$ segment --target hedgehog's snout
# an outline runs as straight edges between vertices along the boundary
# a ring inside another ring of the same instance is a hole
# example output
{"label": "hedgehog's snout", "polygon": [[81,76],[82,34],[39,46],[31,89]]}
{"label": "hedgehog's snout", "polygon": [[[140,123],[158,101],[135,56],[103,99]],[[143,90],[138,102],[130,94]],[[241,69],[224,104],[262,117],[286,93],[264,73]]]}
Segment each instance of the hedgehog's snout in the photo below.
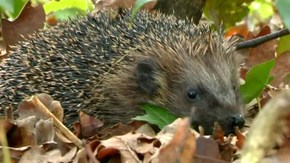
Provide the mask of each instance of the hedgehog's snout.
{"label": "hedgehog's snout", "polygon": [[227,118],[223,120],[225,122],[221,122],[221,125],[224,126],[224,131],[226,135],[233,133],[235,133],[235,127],[243,128],[245,124],[245,120],[242,114],[233,114],[227,117]]}

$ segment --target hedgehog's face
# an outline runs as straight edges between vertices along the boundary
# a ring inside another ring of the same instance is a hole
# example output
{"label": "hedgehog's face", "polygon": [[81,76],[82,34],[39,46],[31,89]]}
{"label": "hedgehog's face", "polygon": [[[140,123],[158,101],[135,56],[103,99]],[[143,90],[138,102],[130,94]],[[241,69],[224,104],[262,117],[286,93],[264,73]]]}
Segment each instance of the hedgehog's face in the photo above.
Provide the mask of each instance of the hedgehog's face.
{"label": "hedgehog's face", "polygon": [[194,127],[202,126],[204,129],[206,134],[212,134],[214,122],[218,122],[223,128],[226,134],[234,133],[234,126],[243,127],[244,121],[242,114],[242,105],[239,92],[239,81],[237,73],[237,68],[235,62],[234,57],[220,57],[210,54],[206,54],[202,56],[194,57],[186,54],[178,58],[165,58],[166,64],[162,61],[145,60],[140,62],[137,67],[137,79],[139,83],[139,87],[153,97],[153,102],[169,109],[173,113],[179,116],[191,116]]}

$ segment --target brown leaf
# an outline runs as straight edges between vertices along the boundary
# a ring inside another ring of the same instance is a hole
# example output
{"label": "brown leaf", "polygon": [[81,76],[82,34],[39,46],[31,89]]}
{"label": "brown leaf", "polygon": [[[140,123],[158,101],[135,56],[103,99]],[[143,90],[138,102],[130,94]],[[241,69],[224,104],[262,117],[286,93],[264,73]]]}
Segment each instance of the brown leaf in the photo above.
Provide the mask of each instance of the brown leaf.
{"label": "brown leaf", "polygon": [[[273,39],[275,40],[268,41],[254,48],[250,48],[249,51],[249,56],[248,56],[246,64],[245,64],[243,69],[248,70],[255,65],[266,62],[267,61],[275,58],[275,55],[277,43],[277,39]],[[279,55],[276,59],[276,63],[272,71],[271,70],[271,74],[274,78],[274,79],[271,84],[274,86],[278,86],[284,81],[286,74],[290,72],[290,54],[289,52],[285,52],[284,54]],[[265,35],[271,33],[270,27],[266,26],[265,26],[256,36],[251,33],[249,34],[248,38],[254,38]]]}
{"label": "brown leaf", "polygon": [[[33,97],[28,97],[19,103],[18,108],[18,114],[20,119],[25,118],[31,116],[36,116],[36,118],[41,119],[45,119],[49,118],[49,114],[51,114],[51,112],[54,116],[55,117],[61,121],[62,121],[63,117],[63,109],[58,101],[54,101],[50,95],[44,94],[37,94],[35,97],[40,101],[41,105],[35,104],[37,103],[33,103],[32,98]],[[40,109],[43,107],[40,105],[46,106],[44,107],[47,109]]]}
{"label": "brown leaf", "polygon": [[228,143],[224,144],[220,147],[221,151],[220,152],[220,156],[221,160],[228,161],[230,162],[233,158],[234,156],[234,152],[235,154],[236,150],[232,144],[231,145],[229,141]]}
{"label": "brown leaf", "polygon": [[290,52],[288,51],[283,53],[276,58],[276,64],[272,71],[271,70],[271,74],[274,78],[272,85],[277,86],[279,86],[283,81],[285,84],[289,84],[285,78],[288,72],[289,74],[290,72]]}
{"label": "brown leaf", "polygon": [[[89,156],[87,157],[90,159],[86,160],[92,162],[97,163],[99,162],[96,157],[97,154],[95,153],[99,151],[96,150],[100,144],[100,141],[95,139],[96,140],[94,140],[90,142],[85,144],[85,148],[84,149],[86,153],[86,157]],[[79,157],[84,157],[80,155]],[[101,153],[101,157],[103,157],[102,155]],[[100,149],[102,148],[101,146]]]}
{"label": "brown leaf", "polygon": [[[275,55],[277,40],[270,40],[272,41],[268,41],[254,48],[250,48],[249,51],[249,56],[247,60],[246,64],[244,67],[245,69],[249,69],[253,66],[257,64],[262,63],[274,58],[275,57],[274,53]],[[251,32],[248,37],[250,38],[254,38],[257,36],[254,36]],[[262,34],[257,34],[260,35]]]}
{"label": "brown leaf", "polygon": [[224,138],[224,132],[221,126],[216,122],[214,122],[214,127],[213,134],[212,134],[214,139],[217,140],[220,144],[224,144],[225,143]]}
{"label": "brown leaf", "polygon": [[18,107],[19,111],[18,110],[20,118],[23,117],[21,118],[28,116],[28,115],[32,115],[37,118],[37,120],[41,119],[45,119],[52,118],[54,123],[53,123],[55,128],[64,136],[66,137],[72,142],[80,148],[82,147],[82,142],[67,128],[63,125],[59,119],[52,114],[48,109],[37,97],[38,96],[34,96],[27,98],[20,103]]}
{"label": "brown leaf", "polygon": [[10,45],[14,45],[19,41],[23,40],[22,36],[26,37],[27,36],[32,33],[44,27],[45,17],[45,13],[42,5],[39,5],[35,7],[31,6],[31,2],[28,2],[25,6],[18,18],[12,22],[9,21],[5,19],[2,19],[2,35],[6,44],[10,46]]}
{"label": "brown leaf", "polygon": [[[19,160],[26,151],[31,149],[31,147],[30,146],[26,146],[24,147],[15,148],[11,147],[8,147],[10,155],[11,160],[14,162],[18,162]],[[3,152],[0,152],[0,160],[3,160]],[[0,150],[3,151],[3,146],[0,146]],[[4,148],[6,148],[5,146]]]}
{"label": "brown leaf", "polygon": [[80,138],[87,138],[92,136],[96,134],[99,128],[103,126],[105,124],[102,121],[94,117],[92,117],[82,112],[79,113],[80,121],[80,125],[81,133]]}
{"label": "brown leaf", "polygon": [[112,157],[120,153],[121,152],[117,149],[113,147],[103,147],[105,148],[100,148],[99,152],[98,153],[97,158],[100,160],[104,160],[105,158]]}
{"label": "brown leaf", "polygon": [[60,160],[61,154],[59,150],[52,150],[46,153],[46,151],[42,148],[38,146],[33,146],[30,150],[26,151],[19,161],[19,163],[37,162],[55,162],[59,160]]}
{"label": "brown leaf", "polygon": [[11,130],[10,131],[7,136],[8,140],[8,143],[10,147],[20,147],[32,145],[36,145],[36,140],[34,132],[34,127],[37,121],[37,119],[33,116],[29,116],[31,117],[23,118],[25,119],[16,120],[17,127],[16,127]]}
{"label": "brown leaf", "polygon": [[245,137],[241,132],[238,127],[235,127],[235,132],[237,139],[236,146],[240,149],[242,149],[243,146],[246,138]]}
{"label": "brown leaf", "polygon": [[[142,154],[143,155],[147,153],[151,153],[151,154],[155,152],[156,152],[157,148],[159,148],[161,145],[160,141],[155,138],[142,137],[142,136],[138,138],[137,139],[138,144],[134,144],[130,145],[132,149],[134,149],[138,154]],[[136,145],[138,146],[133,146]]]}
{"label": "brown leaf", "polygon": [[168,160],[165,162],[169,163],[178,162],[193,162],[193,160],[195,152],[195,147],[196,143],[195,140],[195,136],[190,130],[190,122],[188,118],[184,118],[186,119],[179,120],[176,126],[174,134],[170,142],[160,149],[159,154],[154,158],[153,156],[152,162],[159,162],[162,160]]}
{"label": "brown leaf", "polygon": [[46,22],[48,25],[53,26],[57,25],[58,21],[55,15],[53,14],[49,14],[48,16],[47,14]]}
{"label": "brown leaf", "polygon": [[[72,162],[77,163],[75,162],[80,163],[89,163],[87,158],[87,154],[85,150],[86,149],[80,149],[76,154],[76,155],[72,161]],[[99,163],[98,161],[97,163]]]}
{"label": "brown leaf", "polygon": [[255,36],[255,38],[263,36],[271,33],[271,30],[269,26],[268,25],[264,25],[266,26],[263,26],[259,33]]}
{"label": "brown leaf", "polygon": [[205,163],[209,162],[208,163],[212,162],[212,160],[217,160],[220,156],[219,147],[217,142],[213,139],[212,138],[198,137],[196,140],[196,161],[203,161],[201,162]]}
{"label": "brown leaf", "polygon": [[125,125],[121,123],[119,123],[111,127],[107,128],[102,128],[98,133],[99,138],[101,139],[112,138],[110,137],[115,136],[125,134],[132,131],[132,127],[129,125]]}
{"label": "brown leaf", "polygon": [[77,121],[73,123],[73,132],[79,139],[82,135],[80,134],[82,134],[81,131],[81,125],[79,121]]}
{"label": "brown leaf", "polygon": [[35,130],[36,140],[38,145],[40,145],[48,142],[52,142],[54,139],[55,134],[54,130],[53,121],[52,119],[43,120],[41,119],[36,123]]}
{"label": "brown leaf", "polygon": [[142,160],[142,157],[137,157],[152,152],[154,152],[159,144],[157,139],[151,137],[146,135],[134,132],[133,132],[120,136],[116,136],[106,140],[102,140],[101,142],[96,149],[93,149],[93,153],[97,153],[97,157],[100,161],[112,159],[115,160],[131,162],[137,162]]}
{"label": "brown leaf", "polygon": [[0,117],[0,125],[1,123],[0,127],[2,127],[2,123],[4,128],[5,134],[9,132],[9,131],[15,127],[17,126],[9,120],[5,119],[1,119]]}
{"label": "brown leaf", "polygon": [[53,100],[53,99],[50,95],[43,93],[39,94],[36,95],[36,96],[48,109],[52,114],[54,114],[55,117],[62,122],[63,120],[64,114],[64,110],[61,105],[59,101],[57,101]]}
{"label": "brown leaf", "polygon": [[229,38],[233,36],[234,35],[238,35],[244,37],[242,38],[246,38],[248,34],[249,30],[247,24],[243,24],[239,25],[232,27],[226,32],[225,37],[225,38]]}

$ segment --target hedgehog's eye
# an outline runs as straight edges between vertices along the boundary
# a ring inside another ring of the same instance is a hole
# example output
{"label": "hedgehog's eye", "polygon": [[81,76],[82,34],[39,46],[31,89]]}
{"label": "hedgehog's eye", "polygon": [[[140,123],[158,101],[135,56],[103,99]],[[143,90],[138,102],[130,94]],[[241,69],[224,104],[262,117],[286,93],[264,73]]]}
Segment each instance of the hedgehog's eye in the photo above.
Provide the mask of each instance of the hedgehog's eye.
{"label": "hedgehog's eye", "polygon": [[197,97],[197,93],[196,89],[191,88],[191,90],[190,88],[187,92],[187,97],[189,100],[193,100]]}

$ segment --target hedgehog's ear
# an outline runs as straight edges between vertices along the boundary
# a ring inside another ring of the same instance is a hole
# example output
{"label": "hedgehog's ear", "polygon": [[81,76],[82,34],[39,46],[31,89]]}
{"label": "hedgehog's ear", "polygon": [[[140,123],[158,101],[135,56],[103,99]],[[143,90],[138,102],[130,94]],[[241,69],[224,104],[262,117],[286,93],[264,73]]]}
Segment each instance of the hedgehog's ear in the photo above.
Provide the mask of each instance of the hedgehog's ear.
{"label": "hedgehog's ear", "polygon": [[136,77],[140,88],[151,95],[156,94],[158,87],[158,85],[154,77],[156,73],[157,69],[155,64],[153,60],[147,59],[146,60],[140,61],[137,66],[136,71]]}

